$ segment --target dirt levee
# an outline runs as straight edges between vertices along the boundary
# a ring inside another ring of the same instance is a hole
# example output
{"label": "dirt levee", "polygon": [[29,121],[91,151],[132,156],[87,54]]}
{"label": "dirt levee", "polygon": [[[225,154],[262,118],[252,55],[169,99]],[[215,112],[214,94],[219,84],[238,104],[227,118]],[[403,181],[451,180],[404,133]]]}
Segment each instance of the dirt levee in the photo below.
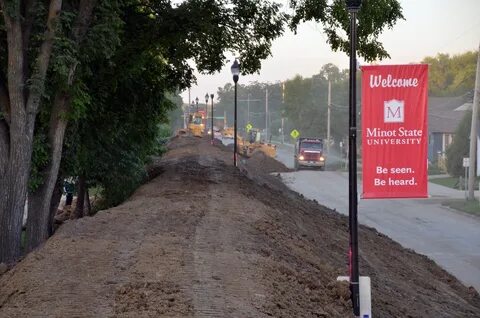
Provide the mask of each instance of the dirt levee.
{"label": "dirt levee", "polygon": [[[224,147],[211,146],[208,140],[182,136],[172,140],[167,154],[152,167],[157,177],[137,190],[131,198],[119,206],[99,213],[95,216],[65,223],[47,243],[0,277],[0,317],[341,317],[352,317],[348,286],[336,282],[336,276],[347,274],[348,224],[347,218],[287,190],[275,176],[262,175],[261,171],[273,172],[268,167],[254,168],[253,161],[241,164],[240,169],[232,167],[233,154]],[[477,293],[469,290],[427,258],[405,249],[372,229],[360,227],[360,272],[372,278],[373,313],[375,317],[480,317],[480,300]]]}
{"label": "dirt levee", "polygon": [[267,155],[261,151],[257,151],[252,154],[252,156],[246,161],[246,165],[248,169],[259,173],[286,172],[293,171],[288,168],[282,163]]}

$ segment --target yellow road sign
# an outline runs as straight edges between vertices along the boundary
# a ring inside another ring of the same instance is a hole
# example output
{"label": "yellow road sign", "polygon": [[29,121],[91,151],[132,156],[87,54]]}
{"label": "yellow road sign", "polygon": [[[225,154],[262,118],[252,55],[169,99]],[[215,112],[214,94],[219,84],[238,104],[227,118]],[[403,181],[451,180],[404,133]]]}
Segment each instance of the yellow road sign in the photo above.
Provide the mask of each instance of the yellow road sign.
{"label": "yellow road sign", "polygon": [[293,129],[290,134],[292,138],[296,139],[297,138],[301,135],[300,134],[298,131],[299,130]]}
{"label": "yellow road sign", "polygon": [[249,123],[248,123],[245,128],[246,128],[247,133],[248,132],[254,127]]}

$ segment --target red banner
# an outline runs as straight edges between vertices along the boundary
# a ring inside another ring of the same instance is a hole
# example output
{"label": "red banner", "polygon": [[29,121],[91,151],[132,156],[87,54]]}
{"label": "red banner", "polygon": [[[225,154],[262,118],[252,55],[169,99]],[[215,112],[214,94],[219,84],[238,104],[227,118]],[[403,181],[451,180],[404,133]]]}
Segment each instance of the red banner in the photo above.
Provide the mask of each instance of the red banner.
{"label": "red banner", "polygon": [[428,139],[427,122],[428,114],[427,110],[428,92],[428,65],[416,65],[362,66],[362,134],[363,198],[420,198],[428,196],[427,187],[427,157]]}

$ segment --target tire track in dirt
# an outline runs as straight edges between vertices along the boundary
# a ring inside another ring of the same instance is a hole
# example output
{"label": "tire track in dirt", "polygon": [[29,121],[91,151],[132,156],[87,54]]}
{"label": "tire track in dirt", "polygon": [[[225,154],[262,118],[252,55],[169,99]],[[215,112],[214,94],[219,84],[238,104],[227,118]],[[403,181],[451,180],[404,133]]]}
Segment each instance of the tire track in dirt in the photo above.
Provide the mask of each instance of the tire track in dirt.
{"label": "tire track in dirt", "polygon": [[[240,247],[239,241],[243,245],[255,245],[250,236],[239,231],[246,218],[254,222],[259,218],[258,213],[250,205],[245,197],[228,197],[229,183],[224,174],[219,173],[213,167],[225,164],[210,157],[206,153],[201,153],[199,164],[209,168],[209,184],[206,190],[211,198],[207,203],[206,214],[196,228],[195,239],[193,248],[195,272],[196,276],[193,287],[194,293],[193,300],[196,317],[260,317],[264,316],[257,310],[263,306],[264,292],[263,287],[256,283],[255,263],[258,263],[258,255],[243,252],[245,249]],[[242,205],[245,209],[238,210]]]}

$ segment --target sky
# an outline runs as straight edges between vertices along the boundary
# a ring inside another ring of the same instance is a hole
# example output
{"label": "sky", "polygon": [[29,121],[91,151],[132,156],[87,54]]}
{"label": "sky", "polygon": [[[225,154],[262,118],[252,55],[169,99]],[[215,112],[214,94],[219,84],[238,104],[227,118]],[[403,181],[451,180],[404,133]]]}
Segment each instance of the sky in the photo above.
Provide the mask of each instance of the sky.
{"label": "sky", "polygon": [[[402,64],[421,61],[425,56],[434,56],[439,53],[458,54],[478,49],[480,42],[480,20],[477,16],[480,12],[480,0],[399,0],[403,9],[405,20],[398,21],[392,30],[387,30],[380,36],[380,40],[391,57],[380,62],[382,64]],[[326,37],[323,33],[321,25],[313,22],[308,22],[301,25],[298,29],[297,34],[287,31],[284,35],[273,42],[272,49],[272,56],[262,62],[262,68],[258,74],[240,76],[239,83],[247,85],[253,81],[273,83],[290,79],[297,75],[308,77],[318,73],[322,66],[328,63],[333,63],[342,69],[348,68],[349,59],[346,54],[332,51],[326,41]],[[191,101],[199,97],[199,103],[204,103],[206,93],[216,95],[218,87],[222,87],[228,82],[233,82],[230,69],[231,63],[227,63],[220,72],[212,75],[204,75],[197,73],[197,85],[193,85],[190,90]],[[184,103],[189,103],[189,92],[187,90],[181,93]],[[285,5],[289,0],[278,0]]]}

